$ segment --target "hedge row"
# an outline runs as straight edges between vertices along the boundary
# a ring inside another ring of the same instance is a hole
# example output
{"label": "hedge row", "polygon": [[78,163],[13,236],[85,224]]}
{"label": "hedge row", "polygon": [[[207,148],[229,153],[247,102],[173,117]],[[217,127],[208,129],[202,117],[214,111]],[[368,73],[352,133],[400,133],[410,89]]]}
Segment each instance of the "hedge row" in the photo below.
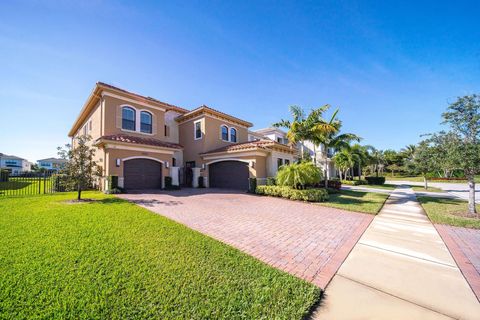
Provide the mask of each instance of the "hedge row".
{"label": "hedge row", "polygon": [[281,197],[293,200],[300,200],[314,202],[322,202],[328,200],[328,194],[327,190],[323,189],[304,189],[302,190],[298,189],[294,189],[290,187],[284,186],[271,186],[263,185],[261,186],[257,186],[256,191],[257,194],[270,196]]}
{"label": "hedge row", "polygon": [[341,184],[348,185],[356,186],[361,185],[365,185],[369,183],[365,180],[343,180],[342,179]]}
{"label": "hedge row", "polygon": [[370,177],[365,177],[365,179],[368,183],[370,185],[383,185],[385,182],[385,177],[380,177],[372,176]]}

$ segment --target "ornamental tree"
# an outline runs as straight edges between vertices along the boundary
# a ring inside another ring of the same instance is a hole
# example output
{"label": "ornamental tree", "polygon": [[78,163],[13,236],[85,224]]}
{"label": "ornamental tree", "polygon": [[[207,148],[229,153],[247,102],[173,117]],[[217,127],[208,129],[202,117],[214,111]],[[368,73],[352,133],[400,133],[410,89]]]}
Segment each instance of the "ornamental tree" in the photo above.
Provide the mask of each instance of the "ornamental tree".
{"label": "ornamental tree", "polygon": [[453,159],[459,169],[462,169],[468,181],[469,192],[468,209],[471,215],[477,215],[475,203],[475,175],[480,172],[480,96],[474,94],[460,97],[448,107],[446,112],[442,114],[444,119],[444,123],[449,125],[458,138],[457,143],[453,145],[454,150]]}
{"label": "ornamental tree", "polygon": [[67,183],[69,187],[77,191],[77,200],[81,200],[81,191],[92,187],[96,178],[101,175],[101,167],[97,165],[95,161],[94,162],[95,149],[91,147],[91,137],[87,135],[85,135],[74,138],[73,145],[67,143],[64,148],[57,147],[59,156],[67,161],[62,171],[67,177]]}

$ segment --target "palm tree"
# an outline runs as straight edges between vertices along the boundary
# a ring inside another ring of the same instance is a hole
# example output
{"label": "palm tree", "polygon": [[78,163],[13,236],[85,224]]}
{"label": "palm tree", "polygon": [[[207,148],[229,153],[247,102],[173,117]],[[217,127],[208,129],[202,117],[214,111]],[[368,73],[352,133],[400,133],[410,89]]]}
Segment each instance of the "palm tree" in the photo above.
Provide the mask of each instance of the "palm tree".
{"label": "palm tree", "polygon": [[[324,112],[329,109],[330,105],[325,105],[321,107],[314,109],[306,116],[304,111],[301,107],[293,105],[295,106],[290,106],[290,111],[293,117],[292,121],[288,120],[282,120],[272,125],[276,127],[288,128],[287,137],[290,143],[294,145],[300,142],[301,146],[301,158],[304,159],[304,142],[308,140],[312,142],[315,146],[315,140],[318,135],[323,134],[327,134],[334,131],[335,127],[327,122],[323,117]],[[316,164],[316,152],[314,152],[315,162]]]}
{"label": "palm tree", "polygon": [[413,158],[416,148],[416,145],[410,144],[405,147],[400,151],[403,156],[408,160],[410,161],[414,159]]}
{"label": "palm tree", "polygon": [[371,158],[371,163],[373,167],[373,170],[371,171],[375,171],[377,178],[379,174],[379,172],[380,166],[385,163],[385,160],[383,151],[372,147],[370,156]]}
{"label": "palm tree", "polygon": [[354,144],[351,148],[352,153],[356,155],[357,162],[358,166],[358,179],[361,180],[362,172],[362,166],[368,162],[369,156],[369,151],[373,149],[373,147],[369,145],[365,145],[363,146],[359,144]]}
{"label": "palm tree", "polygon": [[295,105],[289,106],[292,117],[292,121],[288,120],[283,120],[283,119],[278,122],[273,124],[274,127],[282,127],[288,129],[287,136],[288,140],[291,145],[296,145],[299,141],[301,144],[301,158],[303,159],[304,156],[303,151],[303,143],[308,135],[308,131],[305,127],[305,114],[304,110],[300,107]]}
{"label": "palm tree", "polygon": [[350,133],[338,134],[340,130],[341,126],[341,122],[335,118],[335,120],[331,119],[330,123],[334,124],[336,128],[336,132],[332,132],[323,136],[319,139],[324,147],[325,152],[323,154],[324,165],[325,175],[324,174],[325,182],[325,187],[328,187],[327,166],[328,168],[328,150],[333,149],[336,151],[340,151],[344,149],[350,149],[350,143],[354,141],[360,142],[361,138],[354,134]]}
{"label": "palm tree", "polygon": [[[344,148],[333,157],[333,160],[335,164],[336,167],[340,169],[340,179],[343,180],[342,173],[343,170],[344,172],[345,179],[347,179],[347,172],[350,171],[355,164],[356,161],[359,161],[359,155],[351,148]],[[353,173],[352,176],[353,178]]]}

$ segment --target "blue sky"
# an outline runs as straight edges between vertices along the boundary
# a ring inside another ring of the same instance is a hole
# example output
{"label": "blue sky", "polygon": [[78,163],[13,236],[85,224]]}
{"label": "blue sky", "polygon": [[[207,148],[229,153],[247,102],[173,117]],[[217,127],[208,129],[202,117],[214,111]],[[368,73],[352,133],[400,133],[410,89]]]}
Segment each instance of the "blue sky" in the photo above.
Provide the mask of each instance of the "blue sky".
{"label": "blue sky", "polygon": [[384,149],[397,149],[419,140],[419,135],[440,129],[441,114],[455,97],[480,91],[480,3],[476,1],[321,1],[304,2],[218,1],[120,2],[104,1],[6,1],[0,3],[0,152],[22,156],[32,161],[56,155],[56,147],[68,142],[67,133],[96,81],[102,81],[190,109],[205,104],[252,122],[259,129],[288,116],[288,106],[294,104],[303,106],[307,109],[328,103],[339,108],[345,131],[356,133],[364,138],[363,142]]}

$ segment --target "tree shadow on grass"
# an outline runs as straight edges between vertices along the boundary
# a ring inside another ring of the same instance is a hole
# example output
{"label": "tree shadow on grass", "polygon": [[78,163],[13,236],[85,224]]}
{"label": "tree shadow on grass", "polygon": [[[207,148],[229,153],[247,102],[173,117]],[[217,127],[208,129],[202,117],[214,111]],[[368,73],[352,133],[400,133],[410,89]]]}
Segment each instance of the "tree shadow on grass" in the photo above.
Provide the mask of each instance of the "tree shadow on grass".
{"label": "tree shadow on grass", "polygon": [[21,181],[10,181],[8,182],[0,182],[0,191],[17,190],[25,188],[33,183],[29,182]]}

